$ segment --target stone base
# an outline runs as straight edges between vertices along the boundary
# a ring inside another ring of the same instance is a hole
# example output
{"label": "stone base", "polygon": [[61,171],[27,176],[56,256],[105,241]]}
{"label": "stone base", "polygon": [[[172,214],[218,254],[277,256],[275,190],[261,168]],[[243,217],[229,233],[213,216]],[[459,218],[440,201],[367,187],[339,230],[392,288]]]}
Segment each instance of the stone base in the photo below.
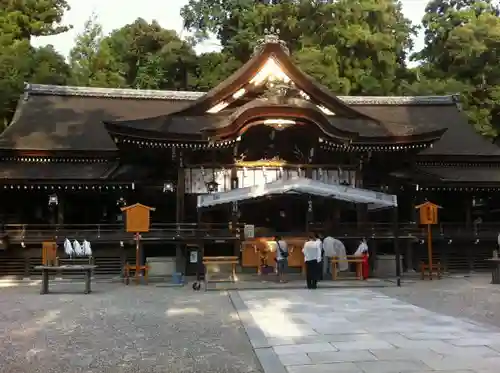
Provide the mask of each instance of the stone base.
{"label": "stone base", "polygon": [[[376,276],[381,278],[396,277],[396,259],[395,255],[378,255],[377,257]],[[400,265],[402,271],[402,258]]]}
{"label": "stone base", "polygon": [[176,271],[176,257],[147,257],[146,262],[149,267],[149,277],[155,277],[172,276]]}

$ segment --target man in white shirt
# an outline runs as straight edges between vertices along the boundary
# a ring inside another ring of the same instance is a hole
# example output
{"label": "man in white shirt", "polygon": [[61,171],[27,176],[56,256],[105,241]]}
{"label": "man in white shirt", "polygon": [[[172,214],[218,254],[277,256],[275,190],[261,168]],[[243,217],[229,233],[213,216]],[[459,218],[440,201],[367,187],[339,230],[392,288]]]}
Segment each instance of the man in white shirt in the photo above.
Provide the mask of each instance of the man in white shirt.
{"label": "man in white shirt", "polygon": [[305,264],[306,268],[306,281],[308,289],[316,289],[320,270],[319,265],[322,255],[321,251],[321,247],[316,239],[314,235],[310,235],[308,241],[306,241],[302,250],[304,257]]}

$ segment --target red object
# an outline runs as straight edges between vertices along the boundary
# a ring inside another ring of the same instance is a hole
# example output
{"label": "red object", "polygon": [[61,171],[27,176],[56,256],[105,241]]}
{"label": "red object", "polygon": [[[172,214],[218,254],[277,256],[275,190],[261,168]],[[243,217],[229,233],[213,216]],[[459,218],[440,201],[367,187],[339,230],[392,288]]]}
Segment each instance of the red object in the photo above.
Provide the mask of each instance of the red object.
{"label": "red object", "polygon": [[362,263],[362,274],[363,280],[364,280],[368,279],[369,275],[369,264],[368,260],[369,256],[366,252],[362,257],[363,262]]}

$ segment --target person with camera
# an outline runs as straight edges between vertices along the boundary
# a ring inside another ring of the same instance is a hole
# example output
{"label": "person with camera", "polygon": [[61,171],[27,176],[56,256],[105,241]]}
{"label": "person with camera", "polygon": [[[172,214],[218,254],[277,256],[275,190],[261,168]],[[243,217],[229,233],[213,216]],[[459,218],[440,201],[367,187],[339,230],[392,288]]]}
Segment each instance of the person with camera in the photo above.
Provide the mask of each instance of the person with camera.
{"label": "person with camera", "polygon": [[286,282],[285,278],[285,274],[288,266],[288,257],[289,255],[287,243],[283,240],[281,236],[276,236],[275,241],[277,248],[276,252],[277,274],[278,272],[279,281],[282,283]]}

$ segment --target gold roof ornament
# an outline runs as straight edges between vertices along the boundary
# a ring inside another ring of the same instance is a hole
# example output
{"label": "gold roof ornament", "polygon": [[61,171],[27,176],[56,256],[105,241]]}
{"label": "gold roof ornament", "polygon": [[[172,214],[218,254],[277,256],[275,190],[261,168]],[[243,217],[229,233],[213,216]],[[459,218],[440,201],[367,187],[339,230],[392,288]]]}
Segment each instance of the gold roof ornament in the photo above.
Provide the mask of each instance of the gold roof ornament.
{"label": "gold roof ornament", "polygon": [[263,49],[266,44],[276,44],[280,45],[283,50],[284,50],[286,54],[290,54],[289,48],[287,46],[285,41],[281,40],[279,35],[281,30],[277,29],[276,30],[273,26],[269,29],[265,28],[263,38],[258,40],[254,49],[254,55],[257,55]]}

